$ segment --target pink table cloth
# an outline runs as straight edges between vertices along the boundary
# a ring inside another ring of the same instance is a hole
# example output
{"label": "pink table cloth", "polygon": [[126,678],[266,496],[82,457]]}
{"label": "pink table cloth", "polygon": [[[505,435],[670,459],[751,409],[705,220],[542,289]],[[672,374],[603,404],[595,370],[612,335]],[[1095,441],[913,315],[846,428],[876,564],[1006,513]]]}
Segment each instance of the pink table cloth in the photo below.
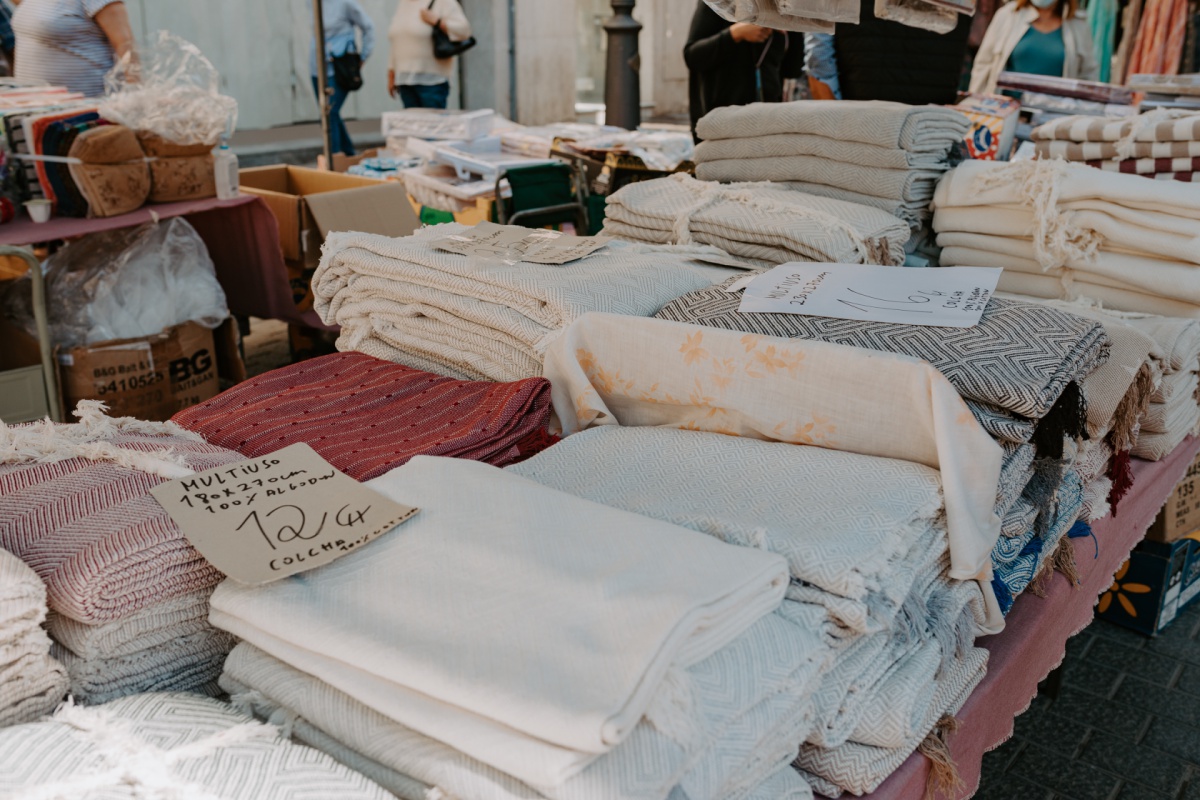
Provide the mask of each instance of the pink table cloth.
{"label": "pink table cloth", "polygon": [[[1121,501],[1116,518],[1110,516],[1092,525],[1096,538],[1073,539],[1081,583],[1076,589],[1058,572],[1047,582],[1045,598],[1026,593],[1017,600],[1001,634],[981,639],[977,643],[991,651],[987,675],[957,715],[961,728],[949,738],[949,747],[965,785],[954,799],[970,798],[978,788],[983,754],[1005,742],[1012,735],[1015,716],[1025,711],[1037,692],[1037,684],[1063,661],[1066,641],[1093,621],[1093,610],[1100,594],[1110,586],[1114,575],[1153,522],[1159,510],[1200,451],[1200,438],[1190,437],[1165,459],[1154,463],[1134,459],[1135,489]],[[873,793],[865,796],[871,800],[920,800],[924,796],[930,761],[915,753]]]}

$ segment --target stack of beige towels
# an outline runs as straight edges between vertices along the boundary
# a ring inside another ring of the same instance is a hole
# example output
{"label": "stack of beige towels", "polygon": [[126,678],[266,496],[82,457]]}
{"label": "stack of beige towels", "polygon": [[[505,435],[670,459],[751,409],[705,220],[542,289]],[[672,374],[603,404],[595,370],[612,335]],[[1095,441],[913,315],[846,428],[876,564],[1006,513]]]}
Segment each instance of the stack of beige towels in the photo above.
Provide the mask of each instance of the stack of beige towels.
{"label": "stack of beige towels", "polygon": [[735,182],[774,181],[795,190],[881,209],[917,228],[929,217],[929,204],[938,180],[950,167],[951,148],[963,141],[971,123],[956,110],[937,106],[917,106],[881,101],[800,101],[785,103],[765,103],[717,108],[698,121],[697,136],[704,140],[696,149],[697,178],[707,181]]}
{"label": "stack of beige towels", "polygon": [[1135,117],[1105,118],[1073,116],[1056,119],[1038,127],[1031,133],[1038,157],[1080,162],[1104,171],[1136,175],[1161,180],[1196,182],[1200,169],[1200,113],[1193,109],[1158,109]]}
{"label": "stack of beige towels", "polygon": [[949,172],[937,187],[933,225],[941,252],[941,266],[987,266],[1004,268],[999,290],[1045,298],[1089,301],[1114,310],[1174,317],[1200,318],[1200,186],[1170,181],[1147,181],[1138,176],[1106,172],[1083,165],[1056,161],[1037,160],[1009,163],[970,161]]}

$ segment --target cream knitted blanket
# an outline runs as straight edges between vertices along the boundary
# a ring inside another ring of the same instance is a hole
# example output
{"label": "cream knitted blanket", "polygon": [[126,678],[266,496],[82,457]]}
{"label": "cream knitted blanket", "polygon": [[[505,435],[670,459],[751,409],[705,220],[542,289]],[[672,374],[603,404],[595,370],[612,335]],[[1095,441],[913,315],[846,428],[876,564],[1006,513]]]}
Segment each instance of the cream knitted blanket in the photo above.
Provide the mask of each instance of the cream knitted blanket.
{"label": "cream knitted blanket", "polygon": [[[521,779],[539,785],[559,785],[625,739],[644,714],[672,733],[688,728],[694,721],[668,699],[685,680],[680,670],[707,658],[779,604],[787,583],[787,564],[777,555],[729,545],[682,528],[581,500],[478,462],[421,456],[366,485],[422,510],[390,536],[305,576],[254,588],[224,582],[212,596],[212,622],[403,723]],[[522,667],[534,653],[541,667],[534,673]],[[352,666],[340,654],[356,652]],[[562,519],[577,521],[564,530]]]}
{"label": "cream knitted blanket", "polygon": [[795,156],[811,156],[866,167],[903,170],[910,169],[944,170],[949,168],[948,152],[913,152],[900,148],[893,148],[808,134],[779,133],[767,135],[730,138],[705,141],[696,146],[694,160],[697,164],[734,159],[759,159]]}
{"label": "cream knitted blanket", "polygon": [[212,630],[207,621],[211,591],[205,590],[156,603],[117,621],[95,625],[85,624],[53,612],[47,618],[47,628],[55,640],[78,656],[85,659],[103,659],[130,655],[165,644],[180,637]]}
{"label": "cream knitted blanket", "polygon": [[473,258],[434,249],[430,242],[466,229],[454,224],[426,229],[410,237],[395,239],[366,234],[340,233],[328,237],[314,280],[315,308],[327,323],[341,325],[340,350],[358,350],[388,360],[400,360],[430,371],[473,379],[516,380],[540,374],[541,353],[560,330],[581,314],[592,309],[631,315],[649,315],[679,293],[723,279],[734,271],[700,264],[690,259],[696,255],[720,253],[712,248],[667,248],[615,243],[581,260],[558,266]]}
{"label": "cream knitted blanket", "polygon": [[718,246],[732,254],[774,264],[797,260],[842,263],[902,264],[909,228],[896,218],[876,209],[781,189],[769,183],[736,184],[729,186],[702,182],[681,174],[665,178],[629,184],[609,197],[606,208],[606,231],[615,235],[622,233],[669,244],[703,243]]}
{"label": "cream knitted blanket", "polygon": [[777,180],[816,183],[885,199],[906,202],[926,202],[932,199],[938,178],[943,172],[936,170],[897,169],[868,167],[811,156],[800,155],[775,158],[735,159],[712,161],[697,165],[696,174],[699,179],[707,181],[748,182]]}
{"label": "cream knitted blanket", "polygon": [[45,586],[37,575],[17,557],[0,548],[0,727],[30,721],[52,711],[66,694],[67,680],[64,667],[49,655],[51,643],[41,626],[47,612]]}
{"label": "cream knitted blanket", "polygon": [[781,134],[800,134],[815,135],[839,141],[864,143],[890,149],[901,149],[916,153],[943,153],[964,137],[971,126],[969,120],[959,112],[941,106],[918,106],[882,101],[802,101],[783,103],[758,103],[714,109],[697,123],[697,135],[703,140],[742,138],[752,132],[754,136]]}

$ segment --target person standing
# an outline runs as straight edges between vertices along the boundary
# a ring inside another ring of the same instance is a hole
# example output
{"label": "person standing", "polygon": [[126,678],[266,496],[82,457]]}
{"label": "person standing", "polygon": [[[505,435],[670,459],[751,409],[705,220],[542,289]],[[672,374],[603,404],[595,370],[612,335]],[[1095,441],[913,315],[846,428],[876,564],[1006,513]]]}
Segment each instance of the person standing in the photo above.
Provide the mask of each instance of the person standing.
{"label": "person standing", "polygon": [[126,6],[121,0],[15,0],[18,5],[12,20],[16,49],[16,77],[62,86],[90,97],[103,95],[105,75],[121,57],[133,50],[134,40]]}
{"label": "person standing", "polygon": [[449,95],[449,80],[454,68],[455,58],[436,59],[433,48],[433,29],[438,28],[454,42],[466,41],[472,34],[470,24],[458,0],[400,0],[389,28],[390,56],[388,75],[389,94],[400,99],[406,108],[446,108]]}
{"label": "person standing", "polygon": [[804,49],[801,34],[790,34],[748,23],[730,23],[699,0],[684,49],[684,58],[689,70],[689,103],[693,137],[698,120],[713,109],[724,106],[743,105],[759,101],[778,102],[783,98],[784,79],[800,77],[803,71]]}
{"label": "person standing", "polygon": [[[357,0],[323,0],[323,21],[325,36],[326,62],[326,85],[329,92],[329,123],[332,151],[350,155],[356,154],[353,143],[341,115],[341,110],[349,94],[348,90],[338,84],[335,78],[334,59],[352,52],[358,53],[364,64],[371,54],[374,46],[375,26]],[[319,93],[318,71],[315,37],[310,50],[310,69],[314,93]]]}
{"label": "person standing", "polygon": [[1015,0],[998,9],[985,34],[972,69],[970,91],[980,93],[994,93],[1001,70],[1094,81],[1099,77],[1099,66],[1094,56],[1092,36],[1087,22],[1076,16],[1076,0]]}

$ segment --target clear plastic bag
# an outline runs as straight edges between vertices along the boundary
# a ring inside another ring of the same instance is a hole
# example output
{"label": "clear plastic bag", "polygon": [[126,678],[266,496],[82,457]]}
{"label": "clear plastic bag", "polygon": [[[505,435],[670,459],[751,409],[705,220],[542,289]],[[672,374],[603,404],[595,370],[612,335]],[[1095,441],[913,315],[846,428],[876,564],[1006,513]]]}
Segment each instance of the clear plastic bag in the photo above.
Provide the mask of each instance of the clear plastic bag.
{"label": "clear plastic bag", "polygon": [[128,53],[114,67],[105,78],[107,96],[99,108],[101,116],[140,132],[150,132],[178,145],[206,144],[215,146],[223,133],[231,134],[236,125],[238,107],[235,98],[220,94],[220,74],[195,45],[165,31],[159,31],[151,44],[139,53],[136,61]]}
{"label": "clear plastic bag", "polygon": [[[147,336],[190,320],[214,329],[229,315],[226,300],[204,242],[192,226],[181,217],[166,221],[88,235],[63,247],[44,263],[51,337],[56,346],[71,347],[110,340]],[[10,286],[3,301],[5,315],[33,335],[37,335],[31,308],[31,282],[28,276]]]}

